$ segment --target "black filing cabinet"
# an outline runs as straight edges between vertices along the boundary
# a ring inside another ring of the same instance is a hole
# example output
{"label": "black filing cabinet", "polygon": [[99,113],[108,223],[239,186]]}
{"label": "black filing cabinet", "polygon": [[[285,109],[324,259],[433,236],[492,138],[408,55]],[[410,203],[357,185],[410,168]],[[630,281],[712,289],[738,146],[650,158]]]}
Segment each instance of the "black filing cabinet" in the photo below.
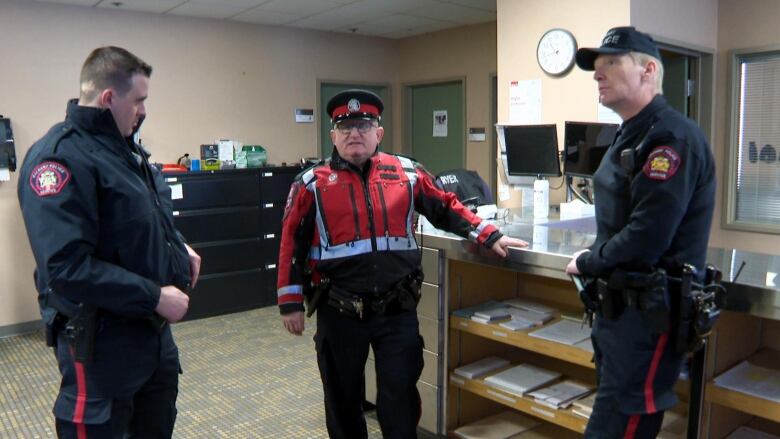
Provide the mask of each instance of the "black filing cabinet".
{"label": "black filing cabinet", "polygon": [[202,257],[201,275],[196,288],[190,292],[191,300],[187,319],[194,319],[257,308],[276,304],[276,280],[281,224],[286,197],[295,175],[300,171],[300,167],[268,167],[264,168],[194,172],[166,174],[166,180],[172,190],[175,224],[187,241]]}

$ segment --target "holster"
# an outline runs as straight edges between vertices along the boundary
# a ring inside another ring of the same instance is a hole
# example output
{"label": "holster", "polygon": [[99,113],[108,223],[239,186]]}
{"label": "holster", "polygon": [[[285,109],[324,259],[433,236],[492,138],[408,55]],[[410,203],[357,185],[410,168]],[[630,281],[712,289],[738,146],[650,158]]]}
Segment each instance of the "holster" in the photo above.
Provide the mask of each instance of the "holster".
{"label": "holster", "polygon": [[667,294],[668,284],[666,272],[662,269],[657,269],[649,273],[629,272],[618,269],[613,272],[608,280],[599,279],[597,289],[600,309],[603,316],[609,319],[618,319],[627,306],[638,310],[644,322],[652,332],[661,334],[670,330],[671,313],[667,301]]}
{"label": "holster", "polygon": [[680,292],[676,309],[676,317],[677,327],[674,334],[676,350],[680,353],[695,352],[702,348],[720,314],[720,304],[725,296],[725,289],[720,285],[721,277],[720,270],[713,266],[708,265],[703,286],[695,282],[696,268],[686,263],[683,268],[680,280]]}
{"label": "holster", "polygon": [[319,285],[307,288],[304,292],[304,297],[306,308],[306,317],[311,317],[317,309],[319,304],[323,297],[327,297],[330,289],[330,283],[328,278],[322,278]]}
{"label": "holster", "polygon": [[97,307],[81,304],[74,316],[69,319],[65,325],[64,334],[73,351],[75,361],[83,363],[90,363],[93,358],[95,337],[97,330],[97,322],[98,312]]}

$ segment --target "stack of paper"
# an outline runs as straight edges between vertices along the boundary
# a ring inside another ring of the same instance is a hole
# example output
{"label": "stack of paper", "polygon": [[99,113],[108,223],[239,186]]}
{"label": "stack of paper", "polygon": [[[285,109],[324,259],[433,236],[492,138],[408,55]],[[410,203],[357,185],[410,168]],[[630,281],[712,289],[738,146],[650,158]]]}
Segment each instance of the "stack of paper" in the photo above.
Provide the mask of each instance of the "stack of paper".
{"label": "stack of paper", "polygon": [[577,400],[573,402],[573,413],[585,418],[589,418],[592,412],[594,403],[595,403],[596,394],[595,392],[584,398]]}
{"label": "stack of paper", "polygon": [[539,421],[514,411],[506,411],[460,427],[453,432],[456,437],[467,439],[508,439],[533,428],[540,425]]}
{"label": "stack of paper", "polygon": [[530,311],[525,309],[517,308],[509,308],[508,312],[512,319],[524,320],[532,322],[536,326],[540,326],[549,321],[553,318],[553,313],[541,313],[534,311]]}
{"label": "stack of paper", "polygon": [[585,339],[585,340],[575,343],[573,346],[578,348],[592,353],[594,350],[592,340],[589,338]]}
{"label": "stack of paper", "polygon": [[583,325],[563,318],[562,320],[538,330],[529,333],[529,335],[535,337],[569,345],[573,345],[583,341],[590,337],[590,329],[587,325]]}
{"label": "stack of paper", "polygon": [[553,314],[557,309],[538,303],[524,299],[518,298],[514,298],[512,299],[508,299],[503,301],[506,305],[517,308],[544,314]]}
{"label": "stack of paper", "polygon": [[574,401],[592,392],[592,387],[586,385],[572,380],[567,380],[555,384],[551,386],[540,388],[528,394],[536,400],[536,402],[556,409],[569,407]]}
{"label": "stack of paper", "polygon": [[559,373],[547,370],[527,364],[522,364],[490,376],[485,379],[486,383],[501,390],[521,396],[527,393],[545,385],[560,377]]}
{"label": "stack of paper", "polygon": [[727,437],[727,439],[780,439],[778,436],[760,431],[746,426],[740,426]]}
{"label": "stack of paper", "polygon": [[476,311],[483,311],[487,310],[494,309],[506,308],[506,306],[500,302],[493,300],[476,305],[452,311],[453,315],[467,319],[472,317]]}
{"label": "stack of paper", "polygon": [[482,323],[490,323],[502,320],[506,320],[510,317],[509,308],[502,305],[494,308],[479,310],[475,311],[473,315],[471,316],[471,320],[476,321]]}
{"label": "stack of paper", "polygon": [[469,364],[454,369],[455,374],[471,379],[475,379],[483,376],[493,371],[503,367],[509,365],[509,361],[499,357],[491,356]]}
{"label": "stack of paper", "polygon": [[513,319],[499,323],[499,326],[512,331],[516,331],[524,329],[527,329],[535,327],[534,323],[525,319],[512,317]]}
{"label": "stack of paper", "polygon": [[780,372],[777,368],[780,364],[779,356],[777,352],[769,350],[764,350],[754,356],[715,378],[714,383],[718,386],[775,402],[780,402]]}

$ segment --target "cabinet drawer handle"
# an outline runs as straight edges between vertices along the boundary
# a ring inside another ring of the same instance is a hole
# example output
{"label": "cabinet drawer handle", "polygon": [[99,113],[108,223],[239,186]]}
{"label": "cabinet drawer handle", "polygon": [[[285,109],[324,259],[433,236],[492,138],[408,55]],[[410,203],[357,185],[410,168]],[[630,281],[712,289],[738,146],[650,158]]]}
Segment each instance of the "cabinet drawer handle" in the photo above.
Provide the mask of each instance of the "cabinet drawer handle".
{"label": "cabinet drawer handle", "polygon": [[273,234],[268,234],[264,235],[264,238],[267,239],[273,239],[275,238],[275,234],[271,233]]}
{"label": "cabinet drawer handle", "polygon": [[262,175],[262,177],[271,177],[273,176],[273,172],[264,172]]}
{"label": "cabinet drawer handle", "polygon": [[266,269],[272,270],[270,269],[274,269],[278,266],[275,264],[268,264],[266,265]]}
{"label": "cabinet drawer handle", "polygon": [[274,206],[274,204],[272,203],[266,203],[262,206],[265,208],[273,208]]}

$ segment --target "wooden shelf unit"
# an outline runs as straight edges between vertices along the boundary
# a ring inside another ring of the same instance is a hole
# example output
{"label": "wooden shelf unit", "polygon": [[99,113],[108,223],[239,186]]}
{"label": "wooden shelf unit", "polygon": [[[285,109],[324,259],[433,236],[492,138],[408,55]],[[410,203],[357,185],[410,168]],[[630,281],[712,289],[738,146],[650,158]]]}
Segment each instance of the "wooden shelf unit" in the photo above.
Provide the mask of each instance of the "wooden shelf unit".
{"label": "wooden shelf unit", "polygon": [[596,365],[591,361],[594,353],[576,347],[535,337],[529,335],[529,331],[534,331],[557,322],[562,318],[556,318],[542,326],[531,328],[527,330],[513,331],[504,328],[496,324],[485,324],[461,317],[453,315],[450,318],[450,328],[476,335],[523,349],[560,359],[567,362],[594,369]]}
{"label": "wooden shelf unit", "polygon": [[726,407],[734,409],[756,416],[771,420],[775,422],[780,422],[780,403],[753,396],[745,393],[736,391],[718,386],[712,382],[706,384],[705,395],[705,400],[710,403],[714,403]]}
{"label": "wooden shelf unit", "polygon": [[563,409],[555,409],[535,402],[533,398],[521,396],[507,392],[492,386],[480,379],[468,379],[450,373],[449,383],[456,387],[502,404],[548,422],[580,433],[584,433],[588,420],[578,415],[574,414],[571,408]]}

